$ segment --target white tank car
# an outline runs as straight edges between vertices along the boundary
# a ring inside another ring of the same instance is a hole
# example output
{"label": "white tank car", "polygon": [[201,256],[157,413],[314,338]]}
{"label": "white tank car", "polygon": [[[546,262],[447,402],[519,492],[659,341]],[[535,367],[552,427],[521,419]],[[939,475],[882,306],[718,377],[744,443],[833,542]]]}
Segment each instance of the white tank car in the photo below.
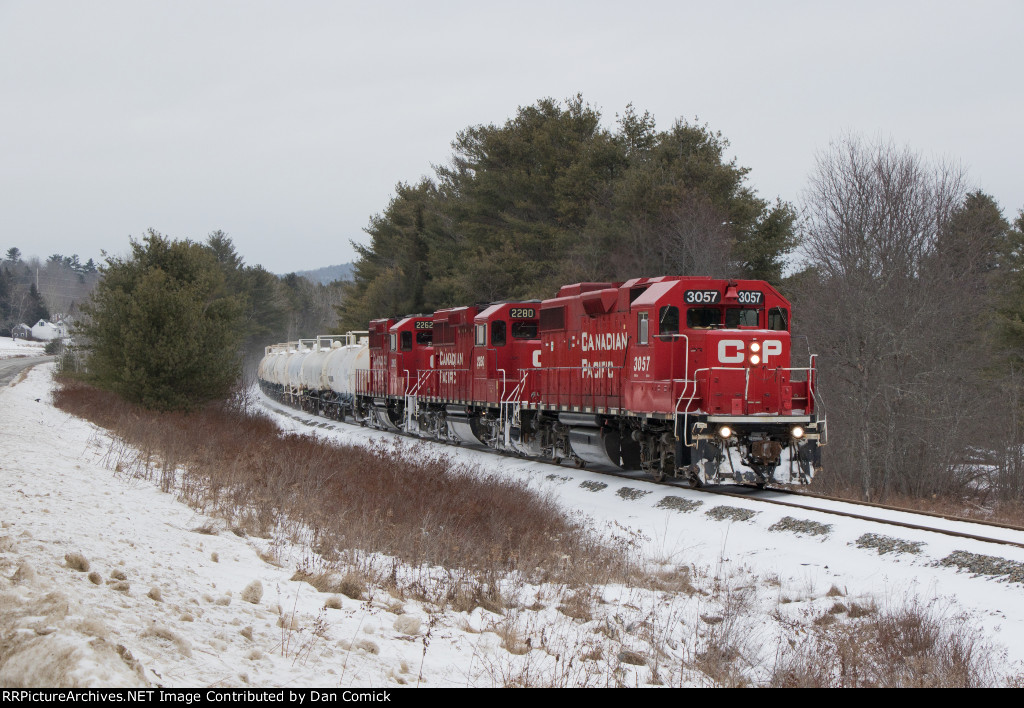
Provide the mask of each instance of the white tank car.
{"label": "white tank car", "polygon": [[312,345],[314,345],[316,340],[312,339],[304,339],[298,341],[297,349],[288,356],[285,371],[285,379],[283,383],[286,389],[296,394],[301,388],[301,382],[302,364],[306,357],[310,354]]}
{"label": "white tank car", "polygon": [[320,391],[325,361],[331,353],[335,338],[328,336],[319,336],[314,342],[310,353],[302,360],[299,383],[299,388],[303,390]]}
{"label": "white tank car", "polygon": [[265,347],[265,354],[258,363],[257,374],[258,380],[262,382],[269,382],[269,372],[272,368],[274,360],[277,354],[276,345],[273,345]]}
{"label": "white tank car", "polygon": [[349,398],[354,394],[356,370],[369,369],[368,332],[350,332],[345,335],[345,344],[334,349],[329,355],[325,363],[323,371],[324,380],[322,384],[343,398]]}
{"label": "white tank car", "polygon": [[270,382],[278,386],[285,386],[287,381],[287,366],[288,360],[292,353],[296,351],[297,342],[290,342],[282,346],[283,350],[279,352],[273,363],[273,367],[269,372]]}

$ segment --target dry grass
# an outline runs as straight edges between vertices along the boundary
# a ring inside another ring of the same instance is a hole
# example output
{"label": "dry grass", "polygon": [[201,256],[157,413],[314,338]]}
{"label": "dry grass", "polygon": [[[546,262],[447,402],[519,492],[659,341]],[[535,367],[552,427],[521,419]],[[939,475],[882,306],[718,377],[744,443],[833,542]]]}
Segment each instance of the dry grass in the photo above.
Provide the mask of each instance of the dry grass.
{"label": "dry grass", "polygon": [[[450,465],[449,461],[425,456],[412,461],[395,446],[347,447],[303,435],[282,434],[272,420],[235,405],[211,405],[190,414],[153,412],[125,403],[115,395],[66,379],[53,395],[57,405],[65,411],[88,419],[112,432],[118,441],[108,454],[108,464],[126,474],[153,479],[198,510],[222,517],[229,527],[263,539],[290,527],[324,558],[339,558],[350,551],[385,554],[413,566],[438,566],[502,574],[516,570],[538,580],[589,581],[611,569],[627,568],[620,550],[607,548],[579,522],[566,516],[553,501],[528,489],[525,483]],[[365,593],[365,578],[343,578],[341,587],[329,590],[358,598]],[[471,589],[472,603],[501,606],[494,583],[489,589]],[[199,527],[196,532],[209,533],[213,527]]]}
{"label": "dry grass", "polygon": [[967,616],[950,614],[934,603],[926,604],[912,598],[900,606],[882,611],[860,613],[848,612],[849,621],[838,621],[834,606],[812,622],[807,637],[779,654],[770,685],[780,687],[976,687],[996,685],[1000,679],[996,667],[996,651],[982,640]]}

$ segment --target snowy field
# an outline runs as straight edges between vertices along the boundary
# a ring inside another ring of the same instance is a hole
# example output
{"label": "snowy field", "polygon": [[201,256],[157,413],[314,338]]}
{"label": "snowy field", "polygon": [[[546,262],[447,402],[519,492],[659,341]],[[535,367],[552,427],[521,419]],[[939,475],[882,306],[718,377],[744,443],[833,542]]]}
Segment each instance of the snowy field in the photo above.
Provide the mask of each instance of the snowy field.
{"label": "snowy field", "polygon": [[0,337],[0,359],[29,356],[40,356],[44,354],[45,342],[29,341],[22,339],[13,339],[9,337]]}
{"label": "snowy field", "polygon": [[[376,588],[363,601],[321,593],[304,582],[291,580],[296,568],[315,563],[308,548],[292,546],[283,538],[241,538],[160,491],[156,484],[119,473],[108,434],[49,405],[51,365],[42,365],[0,393],[0,522],[0,685],[305,686],[487,686],[523,683],[546,685],[708,685],[708,678],[692,668],[703,646],[729,629],[754,683],[770,675],[782,645],[836,604],[886,607],[917,599],[952,617],[964,614],[985,640],[997,646],[1004,673],[1024,672],[1024,587],[936,564],[956,549],[1024,562],[1023,550],[733,499],[446,447],[452,459],[524,478],[613,537],[634,541],[655,569],[686,572],[695,589],[691,594],[608,586],[597,589],[583,608],[566,589],[521,583],[505,593],[516,600],[504,613],[460,612],[394,597]],[[354,444],[371,444],[388,434],[323,421],[316,434]],[[865,533],[886,534],[918,545],[918,553],[880,553],[856,544]],[[310,431],[293,412],[264,400],[283,428]],[[780,522],[785,516],[829,526],[823,534],[795,533]],[[416,442],[401,440],[415,454],[424,454]]]}

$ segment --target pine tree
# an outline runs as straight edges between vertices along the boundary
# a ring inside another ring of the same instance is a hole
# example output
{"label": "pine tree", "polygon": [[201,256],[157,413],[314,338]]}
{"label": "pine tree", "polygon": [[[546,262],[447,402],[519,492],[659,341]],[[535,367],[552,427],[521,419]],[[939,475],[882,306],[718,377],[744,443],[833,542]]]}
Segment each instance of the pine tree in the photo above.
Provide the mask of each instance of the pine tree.
{"label": "pine tree", "polygon": [[109,257],[90,303],[82,308],[87,317],[75,333],[84,343],[89,379],[99,386],[117,392],[129,400],[159,410],[190,409],[206,401],[224,397],[237,379],[240,365],[239,338],[241,330],[242,300],[227,291],[224,275],[211,249],[190,241],[173,241],[151,230],[139,241],[131,240],[131,256],[124,258]]}

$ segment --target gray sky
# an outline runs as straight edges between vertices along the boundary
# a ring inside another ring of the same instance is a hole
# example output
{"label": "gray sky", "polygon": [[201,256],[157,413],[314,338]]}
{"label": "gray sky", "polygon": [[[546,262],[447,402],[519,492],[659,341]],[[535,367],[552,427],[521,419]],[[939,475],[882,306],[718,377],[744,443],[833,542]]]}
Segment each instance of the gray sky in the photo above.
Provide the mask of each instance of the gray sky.
{"label": "gray sky", "polygon": [[246,261],[280,273],[353,260],[349,239],[363,240],[369,217],[385,209],[397,181],[415,181],[448,159],[454,134],[469,125],[504,122],[521,105],[582,93],[610,126],[628,103],[653,114],[663,129],[679,117],[705,122],[728,138],[739,164],[751,168],[749,182],[762,198],[797,201],[818,152],[846,131],[890,139],[932,158],[958,159],[968,170],[973,184],[992,194],[1011,218],[1024,205],[1023,74],[1024,2],[661,2],[638,0],[615,2],[344,2],[0,0],[0,253],[15,245],[28,255],[125,253],[129,238],[151,227],[173,237],[201,239],[217,228],[227,232]]}

